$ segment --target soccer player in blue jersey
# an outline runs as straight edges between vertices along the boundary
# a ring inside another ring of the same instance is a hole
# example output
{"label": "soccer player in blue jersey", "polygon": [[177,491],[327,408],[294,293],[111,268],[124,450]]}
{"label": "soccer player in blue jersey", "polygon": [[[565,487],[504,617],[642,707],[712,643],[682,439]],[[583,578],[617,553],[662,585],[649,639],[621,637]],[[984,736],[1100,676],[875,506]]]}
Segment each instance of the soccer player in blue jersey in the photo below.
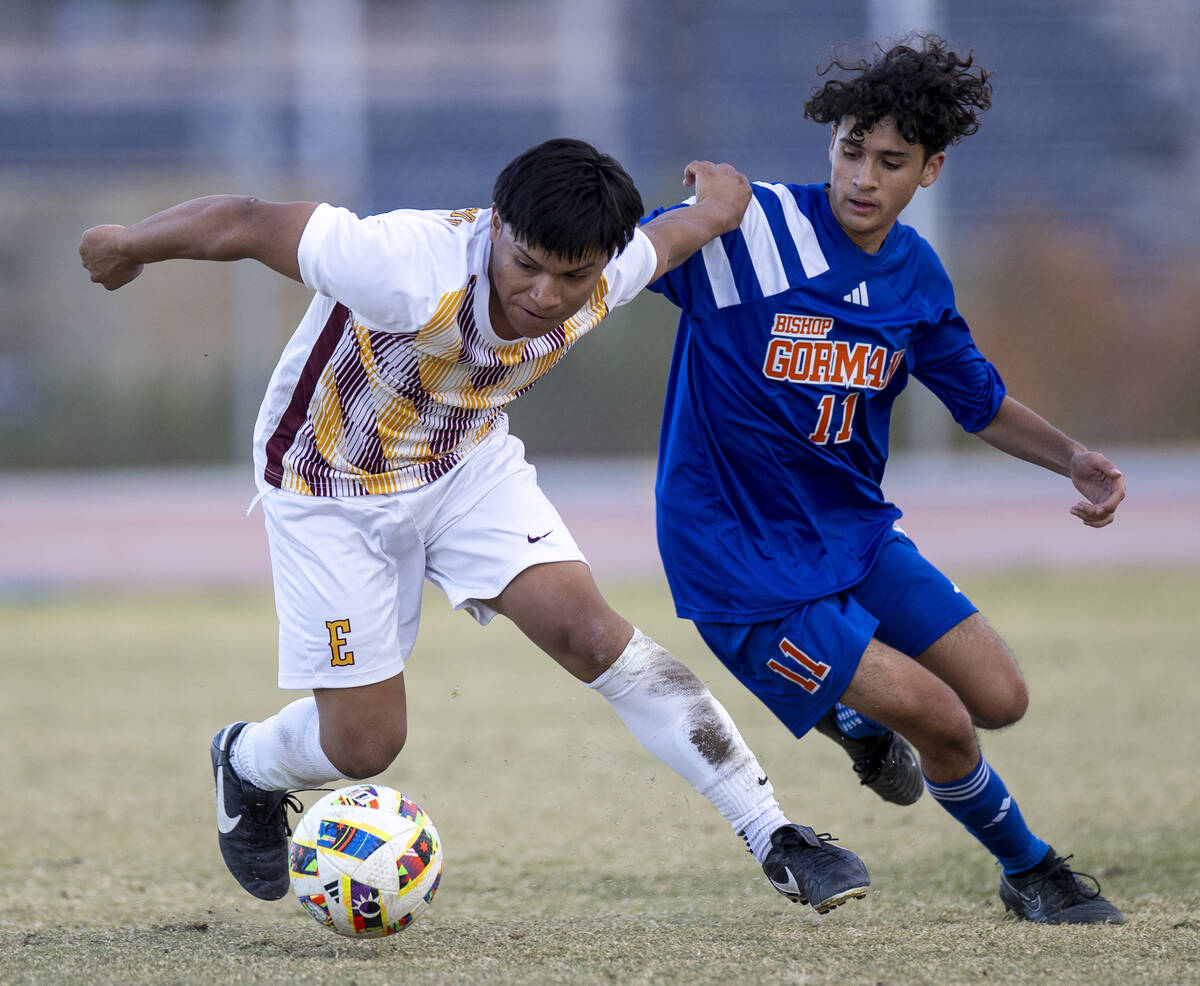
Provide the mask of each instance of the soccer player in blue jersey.
{"label": "soccer player in blue jersey", "polygon": [[679,615],[692,620],[717,657],[799,737],[815,727],[846,748],[863,783],[894,804],[915,802],[923,787],[1001,863],[1000,897],[1008,911],[1042,923],[1122,923],[1124,916],[1029,827],[1001,778],[983,757],[975,730],[1014,724],[1025,712],[1028,691],[1013,657],[977,609],[895,524],[901,512],[881,494],[893,403],[912,373],[937,395],[962,427],[998,449],[1068,477],[1084,498],[1070,512],[1091,528],[1108,525],[1125,493],[1122,475],[1107,458],[1073,440],[1008,395],[997,371],[975,346],[946,273],[930,245],[896,219],[918,189],[934,184],[944,166],[946,147],[975,132],[992,96],[987,72],[931,34],[842,69],[846,78],[828,80],[805,105],[805,117],[831,127],[829,183],[805,185],[756,183],[743,222],[650,286],[682,309],[667,393],[656,485],[659,544]]}

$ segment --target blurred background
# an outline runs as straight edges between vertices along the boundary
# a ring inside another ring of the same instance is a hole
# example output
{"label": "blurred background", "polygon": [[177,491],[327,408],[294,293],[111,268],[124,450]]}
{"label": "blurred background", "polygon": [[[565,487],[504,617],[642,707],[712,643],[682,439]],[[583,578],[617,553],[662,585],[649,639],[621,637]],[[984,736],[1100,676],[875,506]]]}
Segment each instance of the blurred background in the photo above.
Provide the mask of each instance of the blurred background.
{"label": "blurred background", "polygon": [[[1200,433],[1200,100],[1200,6],[1193,0],[752,0],[709,4],[672,0],[4,0],[0,13],[0,470],[0,493],[45,505],[40,478],[98,468],[203,467],[236,470],[240,491],[248,492],[250,435],[260,396],[278,354],[308,301],[306,290],[254,265],[163,264],[111,296],[88,281],[75,253],[81,231],[96,223],[129,223],[183,199],[218,191],[330,201],[364,214],[392,209],[488,206],[494,176],[517,152],[552,135],[583,136],[624,161],[650,207],[680,200],[682,167],[694,157],[731,161],[752,178],[805,183],[827,177],[826,130],[803,119],[802,107],[833,55],[852,60],[914,30],[935,29],[993,71],[994,103],[979,132],[951,150],[943,176],[905,215],[939,249],[979,343],[998,365],[1012,394],[1091,446],[1136,449],[1189,504],[1196,496],[1193,444]],[[511,411],[534,462],[572,461],[569,476],[585,494],[603,476],[618,478],[646,505],[675,314],[663,300],[649,295],[615,314]],[[903,399],[894,439],[900,464],[953,453],[970,442],[916,384]]]}

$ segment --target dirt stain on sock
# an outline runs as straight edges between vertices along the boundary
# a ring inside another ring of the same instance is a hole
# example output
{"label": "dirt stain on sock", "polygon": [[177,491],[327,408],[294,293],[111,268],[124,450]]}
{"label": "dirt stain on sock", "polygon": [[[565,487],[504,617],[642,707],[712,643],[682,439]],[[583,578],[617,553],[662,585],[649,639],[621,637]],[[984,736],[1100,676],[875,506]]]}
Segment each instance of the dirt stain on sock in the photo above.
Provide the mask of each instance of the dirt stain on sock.
{"label": "dirt stain on sock", "polygon": [[730,758],[733,748],[733,736],[726,720],[711,707],[701,707],[694,718],[689,736],[689,740],[711,766],[717,766],[724,763]]}
{"label": "dirt stain on sock", "polygon": [[654,678],[648,686],[652,694],[661,695],[675,695],[684,696],[705,694],[708,690],[701,680],[687,667],[676,659],[667,662],[663,662],[654,668]]}

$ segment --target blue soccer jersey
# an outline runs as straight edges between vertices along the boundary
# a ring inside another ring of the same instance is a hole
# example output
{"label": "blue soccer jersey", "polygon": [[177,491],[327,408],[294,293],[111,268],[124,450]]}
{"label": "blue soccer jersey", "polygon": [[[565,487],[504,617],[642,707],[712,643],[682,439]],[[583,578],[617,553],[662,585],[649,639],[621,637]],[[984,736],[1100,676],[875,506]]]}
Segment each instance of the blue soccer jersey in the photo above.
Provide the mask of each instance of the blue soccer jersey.
{"label": "blue soccer jersey", "polygon": [[752,199],[739,228],[722,236],[650,286],[682,309],[667,391],[656,481],[658,542],[679,615],[694,620],[749,623],[783,615],[799,604],[847,589],[863,579],[900,511],[881,494],[893,402],[912,373],[936,394],[964,429],[974,432],[989,424],[1006,394],[997,370],[980,354],[954,302],[952,284],[931,247],[910,228],[896,223],[879,252],[868,255],[848,239],[831,211],[823,185],[754,184]]}

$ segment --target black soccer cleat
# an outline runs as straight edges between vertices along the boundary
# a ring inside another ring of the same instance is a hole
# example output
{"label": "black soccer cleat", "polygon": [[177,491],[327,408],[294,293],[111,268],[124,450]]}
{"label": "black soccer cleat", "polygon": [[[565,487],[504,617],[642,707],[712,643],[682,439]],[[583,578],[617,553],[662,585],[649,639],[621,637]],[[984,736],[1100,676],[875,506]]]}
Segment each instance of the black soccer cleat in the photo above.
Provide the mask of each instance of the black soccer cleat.
{"label": "black soccer cleat", "polygon": [[[1086,924],[1099,923],[1122,924],[1126,921],[1122,912],[1101,895],[1099,881],[1087,874],[1075,873],[1068,865],[1069,857],[1059,857],[1051,848],[1044,859],[1034,869],[1018,876],[1002,875],[999,887],[999,895],[1007,910],[1028,921],[1047,924]],[[1094,890],[1083,878],[1095,884]]]}
{"label": "black soccer cleat", "polygon": [[865,897],[870,883],[865,865],[854,853],[831,844],[833,837],[826,833],[817,836],[810,827],[788,824],[776,829],[771,836],[771,848],[762,865],[763,871],[777,891],[794,902],[811,904],[817,912],[823,914],[851,899]]}
{"label": "black soccer cleat", "polygon": [[864,739],[856,739],[845,735],[836,722],[836,708],[832,708],[816,725],[816,730],[837,742],[853,760],[854,769],[862,785],[866,786],[886,801],[899,805],[910,805],[918,801],[925,787],[923,775],[914,750],[903,738],[890,729],[884,734]]}
{"label": "black soccer cleat", "polygon": [[230,757],[233,741],[245,726],[246,722],[238,722],[222,728],[213,739],[210,752],[216,788],[217,822],[219,847],[226,866],[241,886],[252,895],[263,900],[276,900],[286,895],[290,887],[288,859],[290,828],[287,818],[287,808],[300,812],[301,804],[285,790],[264,791],[239,778],[233,768]]}

